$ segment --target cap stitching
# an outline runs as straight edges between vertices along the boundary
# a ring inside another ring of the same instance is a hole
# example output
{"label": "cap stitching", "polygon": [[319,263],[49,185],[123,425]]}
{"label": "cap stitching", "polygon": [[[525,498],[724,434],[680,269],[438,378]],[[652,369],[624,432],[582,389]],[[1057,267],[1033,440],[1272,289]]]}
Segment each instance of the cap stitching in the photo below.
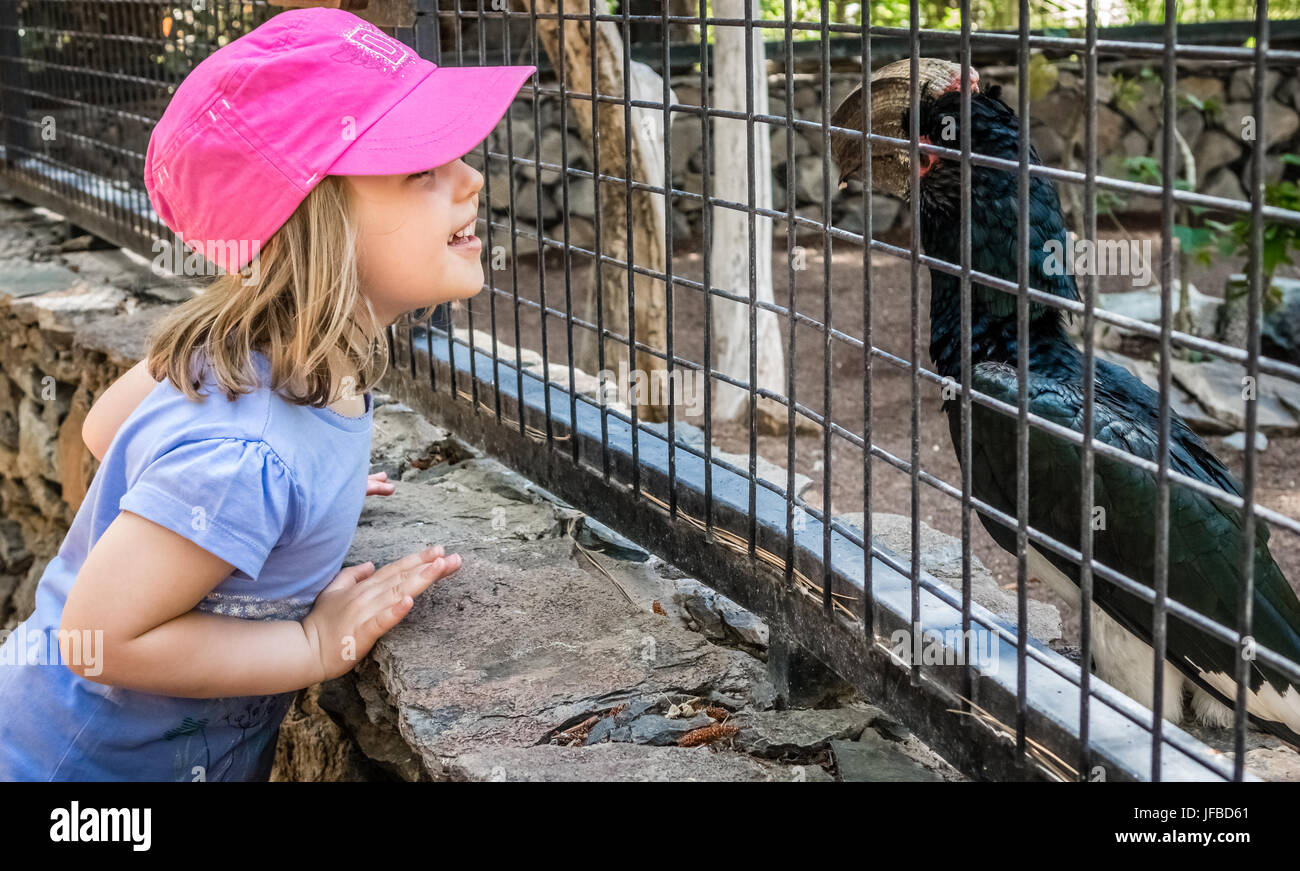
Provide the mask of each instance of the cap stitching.
{"label": "cap stitching", "polygon": [[[379,124],[400,104],[414,93],[417,88],[436,72],[435,66],[410,87],[406,93],[392,103],[384,112],[361,131],[350,145],[331,159],[331,166],[356,147],[364,138],[367,133]],[[416,60],[424,60],[417,55]]]}
{"label": "cap stitching", "polygon": [[232,130],[266,163],[299,190],[303,189],[297,180],[286,173],[284,167],[294,169],[292,163],[286,159],[272,146],[254,132],[236,108],[231,107],[229,112],[222,112],[218,118],[225,121],[228,127]]}
{"label": "cap stitching", "polygon": [[[386,137],[378,137],[362,148],[364,152],[375,151],[389,151],[407,147],[414,142],[440,142],[482,116],[474,112],[468,112],[461,116],[458,122],[443,128],[433,135],[417,134],[400,138]],[[487,86],[493,86],[506,79],[509,74],[503,71],[497,74]],[[364,137],[359,136],[354,146],[361,145]],[[509,111],[509,103],[502,115]]]}

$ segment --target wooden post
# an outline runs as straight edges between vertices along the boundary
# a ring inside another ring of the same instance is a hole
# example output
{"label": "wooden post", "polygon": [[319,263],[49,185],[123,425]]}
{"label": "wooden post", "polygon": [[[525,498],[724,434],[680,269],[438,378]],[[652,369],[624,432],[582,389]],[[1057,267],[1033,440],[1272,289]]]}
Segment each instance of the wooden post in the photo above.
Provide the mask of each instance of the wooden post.
{"label": "wooden post", "polygon": [[[567,110],[575,119],[581,138],[598,158],[600,173],[662,187],[668,178],[663,165],[663,111],[631,107],[631,149],[625,149],[625,109],[622,105],[600,102],[596,110],[598,132],[592,129],[592,106],[589,100],[570,100]],[[589,20],[564,20],[564,54],[561,58],[558,19],[538,19],[538,37],[557,71],[563,66],[565,91],[623,98],[623,44],[618,24],[598,21],[593,39]],[[627,262],[630,240],[636,265],[660,272],[665,270],[666,201],[662,195],[634,190],[629,199],[625,183],[602,181],[599,188],[602,254]],[[665,282],[633,273],[636,343],[665,351],[667,331]],[[623,335],[628,335],[628,268],[605,264],[600,272],[604,327]],[[631,62],[632,80],[627,90],[633,100],[662,101],[662,79],[642,64]],[[575,331],[575,364],[592,374],[599,370],[596,337],[588,330]],[[590,265],[576,284],[581,315],[594,324],[596,317],[595,263]],[[538,13],[588,14],[588,4],[573,0],[535,0]],[[626,342],[606,340],[604,368],[616,371],[628,358]],[[665,360],[639,350],[634,367],[651,379],[667,367]],[[666,420],[667,405],[638,405],[640,418],[650,421]],[[596,14],[609,14],[605,0],[596,0]],[[591,81],[593,51],[596,59],[596,82]],[[524,0],[514,0],[516,8],[529,9]],[[630,209],[632,237],[627,235]]]}
{"label": "wooden post", "polygon": [[[749,173],[754,173],[754,208],[772,208],[769,125],[754,123],[754,167],[747,166],[747,121],[714,117],[712,193],[720,199],[744,203],[749,201]],[[747,109],[746,82],[754,83],[753,112],[767,114],[769,104],[762,30],[753,29],[753,67],[747,70],[744,27],[716,28],[712,96],[714,108],[743,112]],[[711,282],[741,297],[749,295],[749,216],[733,208],[713,207]],[[713,345],[716,355],[713,368],[747,383],[750,373],[750,305],[715,297],[713,301]],[[785,395],[784,346],[777,314],[760,309],[756,313],[756,386]],[[755,259],[754,294],[757,301],[772,302],[772,219],[755,215]],[[748,413],[748,391],[720,382],[714,388],[713,411],[715,419],[732,419]],[[755,417],[763,432],[785,432],[789,412],[777,402],[759,398]],[[715,0],[714,16],[738,19],[744,17],[744,3],[752,2],[754,20],[761,18],[758,0]],[[786,195],[795,196],[794,184]]]}

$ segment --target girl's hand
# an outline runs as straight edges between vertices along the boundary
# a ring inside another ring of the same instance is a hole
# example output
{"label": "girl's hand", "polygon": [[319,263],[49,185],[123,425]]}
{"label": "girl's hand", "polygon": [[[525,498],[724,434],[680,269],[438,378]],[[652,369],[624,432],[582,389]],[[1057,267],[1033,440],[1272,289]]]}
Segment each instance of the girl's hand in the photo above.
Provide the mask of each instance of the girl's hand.
{"label": "girl's hand", "polygon": [[368,653],[378,639],[401,620],[413,606],[413,599],[433,583],[454,573],[462,566],[459,555],[444,556],[442,546],[431,547],[390,563],[376,571],[372,562],[346,568],[320,593],[311,612],[301,621],[313,653],[320,664],[318,682],[347,674]]}
{"label": "girl's hand", "polygon": [[395,483],[391,483],[387,481],[387,472],[381,472],[368,475],[367,484],[366,495],[391,495],[395,489]]}

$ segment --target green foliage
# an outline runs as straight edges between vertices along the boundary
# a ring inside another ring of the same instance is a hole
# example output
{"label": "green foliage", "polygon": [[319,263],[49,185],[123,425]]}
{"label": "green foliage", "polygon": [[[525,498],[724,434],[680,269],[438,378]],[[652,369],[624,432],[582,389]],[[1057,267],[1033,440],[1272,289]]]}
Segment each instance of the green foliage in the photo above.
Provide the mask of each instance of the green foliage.
{"label": "green foliage", "polygon": [[[1261,253],[1266,292],[1262,301],[1265,313],[1270,312],[1281,302],[1280,289],[1272,286],[1272,277],[1280,265],[1294,265],[1291,255],[1293,251],[1300,251],[1300,229],[1293,225],[1275,222],[1264,219],[1262,229],[1263,243]],[[1204,225],[1215,234],[1205,245],[1223,255],[1249,256],[1252,224],[1250,214],[1242,214],[1229,224],[1207,218]],[[1300,211],[1300,188],[1295,181],[1283,180],[1265,185],[1264,204],[1292,211]],[[1300,156],[1293,154],[1281,155],[1282,163],[1300,166]],[[1238,290],[1237,295],[1243,294],[1246,290]]]}
{"label": "green foliage", "polygon": [[[1181,250],[1193,256],[1204,265],[1209,265],[1211,248],[1214,241],[1214,231],[1204,227],[1195,228],[1177,221],[1171,228],[1172,236],[1177,242]],[[1163,178],[1159,162],[1152,156],[1132,156],[1125,159],[1123,164],[1130,180],[1146,184],[1163,185]],[[1204,211],[1204,207],[1192,205],[1179,205],[1178,209],[1197,215]],[[1191,190],[1185,179],[1176,179],[1173,186],[1177,190]]]}
{"label": "green foliage", "polygon": [[[1243,213],[1230,223],[1207,218],[1199,228],[1181,222],[1173,224],[1172,234],[1182,251],[1204,266],[1211,266],[1216,256],[1250,257],[1251,216]],[[1280,289],[1272,285],[1272,277],[1280,265],[1294,265],[1291,253],[1300,251],[1300,229],[1293,225],[1265,220],[1262,229],[1263,244],[1261,251],[1265,290],[1262,303],[1265,314],[1273,311],[1281,301]],[[1264,204],[1291,211],[1300,211],[1300,185],[1290,179],[1265,184]],[[1126,158],[1124,165],[1130,179],[1139,183],[1160,184],[1162,180],[1158,162],[1148,155]],[[1098,192],[1097,207],[1099,212],[1112,212],[1124,208],[1126,200],[1113,192]],[[1231,301],[1247,292],[1244,285],[1236,288],[1229,286],[1226,293]],[[1286,154],[1280,158],[1284,164],[1300,166],[1300,155]],[[1180,206],[1192,215],[1198,216],[1207,210],[1201,205]],[[1187,183],[1181,179],[1175,182],[1176,189],[1189,190]]]}
{"label": "green foliage", "polygon": [[[1256,6],[1255,0],[1179,0],[1177,7],[1177,22],[1184,24],[1189,23],[1240,20],[1251,20],[1255,14]],[[1103,26],[1146,23],[1159,24],[1164,22],[1165,0],[1126,0],[1123,4],[1108,10],[1115,20],[1098,22]],[[1292,0],[1270,0],[1269,19],[1295,18],[1300,10],[1300,5]],[[1082,17],[1082,3],[1074,14]]]}
{"label": "green foliage", "polygon": [[1154,157],[1144,155],[1140,156],[1130,156],[1123,161],[1130,180],[1141,183],[1154,184],[1162,184],[1162,174],[1159,164]]}
{"label": "green foliage", "polygon": [[1143,88],[1140,82],[1136,79],[1117,72],[1109,76],[1111,83],[1113,96],[1112,100],[1117,108],[1126,113],[1133,111],[1143,94]]}
{"label": "green foliage", "polygon": [[1096,210],[1102,214],[1112,214],[1127,207],[1127,199],[1117,192],[1109,189],[1099,188],[1096,192]]}
{"label": "green foliage", "polygon": [[1029,100],[1038,101],[1050,93],[1058,81],[1059,73],[1057,66],[1046,58],[1040,51],[1030,57],[1028,70],[1029,92]]}
{"label": "green foliage", "polygon": [[1192,94],[1180,93],[1177,97],[1178,109],[1184,109],[1191,108],[1201,112],[1209,122],[1218,122],[1222,120],[1223,106],[1219,99],[1213,97],[1203,100]]}
{"label": "green foliage", "polygon": [[[1179,0],[1178,19],[1181,24],[1235,20],[1252,20],[1256,9],[1254,0]],[[1084,4],[1064,4],[1051,0],[1034,0],[1030,5],[1030,27],[1062,35],[1078,35],[1085,23]],[[1164,0],[1126,0],[1099,11],[1098,25],[1104,27],[1163,22]],[[998,0],[971,0],[971,23],[974,30],[1015,30],[1018,25],[1016,4]],[[763,20],[784,21],[788,1],[791,21],[817,23],[821,20],[823,0],[759,0],[759,14]],[[920,27],[954,30],[960,29],[960,0],[918,0]],[[906,27],[910,24],[909,0],[878,0],[870,5],[871,23],[876,26]],[[863,0],[824,0],[829,23],[861,24],[863,16]],[[1300,17],[1300,0],[1270,0],[1269,19],[1278,20]],[[800,41],[820,39],[817,30],[795,30],[793,38]],[[764,28],[763,37],[768,40],[782,38],[784,28]],[[609,0],[610,13],[620,14],[620,0]],[[706,15],[714,16],[711,0],[706,0]],[[698,15],[698,2],[692,2],[689,14]]]}

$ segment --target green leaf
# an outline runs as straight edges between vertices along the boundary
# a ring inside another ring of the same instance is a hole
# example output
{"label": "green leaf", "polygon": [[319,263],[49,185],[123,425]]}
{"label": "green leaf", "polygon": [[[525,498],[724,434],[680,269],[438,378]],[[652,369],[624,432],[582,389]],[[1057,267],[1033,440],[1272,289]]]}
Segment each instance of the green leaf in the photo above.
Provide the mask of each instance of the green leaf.
{"label": "green leaf", "polygon": [[1194,228],[1179,224],[1175,224],[1172,229],[1173,235],[1182,250],[1190,254],[1197,254],[1203,249],[1213,244],[1214,234],[1207,228]]}
{"label": "green leaf", "polygon": [[1031,57],[1028,70],[1029,92],[1030,100],[1035,102],[1046,96],[1056,85],[1059,74],[1058,68],[1042,54],[1038,53]]}
{"label": "green leaf", "polygon": [[1262,261],[1264,270],[1271,274],[1275,271],[1278,265],[1284,263],[1290,265],[1292,262],[1288,254],[1288,241],[1285,236],[1275,234],[1273,238],[1266,238],[1262,250]]}
{"label": "green leaf", "polygon": [[1131,180],[1144,183],[1159,183],[1161,179],[1160,166],[1154,157],[1138,155],[1125,158],[1123,164]]}

